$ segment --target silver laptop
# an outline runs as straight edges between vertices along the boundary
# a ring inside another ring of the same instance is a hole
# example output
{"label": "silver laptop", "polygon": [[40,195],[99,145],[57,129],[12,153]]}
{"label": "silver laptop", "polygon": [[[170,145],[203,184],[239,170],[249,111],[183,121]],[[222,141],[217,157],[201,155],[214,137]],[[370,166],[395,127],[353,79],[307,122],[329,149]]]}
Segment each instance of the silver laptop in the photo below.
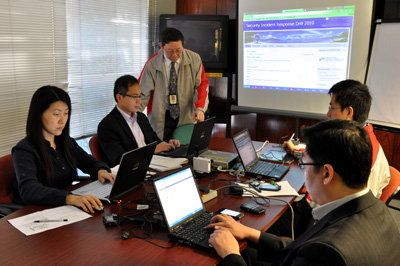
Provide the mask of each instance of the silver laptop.
{"label": "silver laptop", "polygon": [[143,147],[124,153],[121,159],[119,168],[115,179],[114,184],[107,182],[103,184],[97,180],[72,191],[73,194],[80,195],[87,195],[91,194],[102,200],[110,202],[110,201],[118,198],[129,192],[142,184],[145,179],[153,155],[158,142],[154,142]]}

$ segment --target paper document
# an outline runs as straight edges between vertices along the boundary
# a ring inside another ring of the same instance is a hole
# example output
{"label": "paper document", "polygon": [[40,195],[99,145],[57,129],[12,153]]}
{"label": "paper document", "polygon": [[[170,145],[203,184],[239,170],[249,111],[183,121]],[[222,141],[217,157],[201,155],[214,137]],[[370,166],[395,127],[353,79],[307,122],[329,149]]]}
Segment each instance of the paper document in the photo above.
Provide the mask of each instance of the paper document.
{"label": "paper document", "polygon": [[150,168],[161,172],[180,168],[183,166],[181,165],[188,163],[188,159],[186,158],[173,158],[156,155],[153,155],[150,165]]}
{"label": "paper document", "polygon": [[83,220],[92,217],[91,215],[83,211],[76,207],[72,206],[63,206],[55,208],[40,211],[16,218],[7,221],[17,229],[27,236],[43,232],[52,229]]}
{"label": "paper document", "polygon": [[[237,184],[250,190],[256,193],[266,197],[283,196],[299,196],[298,192],[292,187],[288,181],[282,181],[278,182],[275,182],[282,187],[279,191],[271,191],[263,190],[260,192],[258,192],[247,184],[239,183],[237,183]],[[245,190],[244,191],[243,196],[249,197],[253,195]]]}

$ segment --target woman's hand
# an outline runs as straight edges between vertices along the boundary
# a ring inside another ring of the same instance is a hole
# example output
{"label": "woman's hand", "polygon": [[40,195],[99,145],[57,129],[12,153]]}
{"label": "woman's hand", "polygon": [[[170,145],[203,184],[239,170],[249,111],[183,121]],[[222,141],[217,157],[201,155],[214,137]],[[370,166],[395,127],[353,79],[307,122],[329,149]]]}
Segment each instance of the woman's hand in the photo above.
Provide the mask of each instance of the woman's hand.
{"label": "woman's hand", "polygon": [[114,183],[115,178],[114,175],[110,173],[104,169],[100,169],[98,172],[98,180],[102,183],[106,182],[104,181],[109,181],[110,183]]}
{"label": "woman's hand", "polygon": [[66,204],[69,205],[75,206],[81,208],[86,212],[90,213],[94,213],[95,209],[99,210],[103,209],[103,206],[100,200],[96,197],[92,195],[79,196],[79,195],[68,194],[66,197]]}

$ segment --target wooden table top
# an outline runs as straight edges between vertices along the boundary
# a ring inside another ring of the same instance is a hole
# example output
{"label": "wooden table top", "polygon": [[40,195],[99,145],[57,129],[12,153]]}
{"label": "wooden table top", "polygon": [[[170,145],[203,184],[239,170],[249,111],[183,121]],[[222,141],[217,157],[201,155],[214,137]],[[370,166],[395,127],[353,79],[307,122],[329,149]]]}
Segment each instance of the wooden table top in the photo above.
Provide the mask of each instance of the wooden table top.
{"label": "wooden table top", "polygon": [[[116,204],[105,206],[104,211],[95,213],[92,218],[34,235],[26,236],[13,227],[7,220],[47,208],[42,206],[27,206],[0,220],[0,265],[45,265],[49,264],[68,265],[188,265],[212,265],[218,263],[219,259],[216,253],[197,249],[186,246],[176,245],[168,239],[166,230],[155,228],[149,238],[145,240],[137,238],[125,240],[121,239],[121,231],[132,226],[128,223],[115,227],[107,228],[102,221],[102,215],[114,213],[121,215],[133,214],[138,211],[127,210]],[[247,214],[241,219],[242,223],[260,230],[266,230],[283,214],[287,207],[284,203],[272,200],[264,215]],[[240,210],[240,204],[251,199],[245,197],[228,195],[221,189],[218,193],[218,197],[205,204],[207,210],[215,211],[221,208],[229,208],[235,210]],[[199,186],[208,186],[213,190],[236,180],[236,178],[225,173],[218,173],[207,176],[198,177]],[[284,178],[299,192],[304,183],[304,177],[302,171],[293,164]],[[231,139],[214,138],[209,145],[210,149],[229,151],[235,151]],[[131,201],[135,202],[153,189],[150,182],[141,189],[133,191],[123,198],[123,202]],[[279,197],[287,201],[292,201],[295,197]],[[166,247],[162,248],[148,242],[149,241]]]}

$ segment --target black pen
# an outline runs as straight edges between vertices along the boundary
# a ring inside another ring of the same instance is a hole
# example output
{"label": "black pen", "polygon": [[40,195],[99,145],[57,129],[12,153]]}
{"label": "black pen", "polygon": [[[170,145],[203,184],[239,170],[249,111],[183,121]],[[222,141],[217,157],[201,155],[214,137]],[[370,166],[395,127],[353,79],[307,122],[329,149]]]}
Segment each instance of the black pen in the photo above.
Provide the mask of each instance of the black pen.
{"label": "black pen", "polygon": [[69,220],[67,219],[52,219],[54,220],[48,219],[50,220],[34,220],[34,223],[39,223],[54,222],[66,222]]}

